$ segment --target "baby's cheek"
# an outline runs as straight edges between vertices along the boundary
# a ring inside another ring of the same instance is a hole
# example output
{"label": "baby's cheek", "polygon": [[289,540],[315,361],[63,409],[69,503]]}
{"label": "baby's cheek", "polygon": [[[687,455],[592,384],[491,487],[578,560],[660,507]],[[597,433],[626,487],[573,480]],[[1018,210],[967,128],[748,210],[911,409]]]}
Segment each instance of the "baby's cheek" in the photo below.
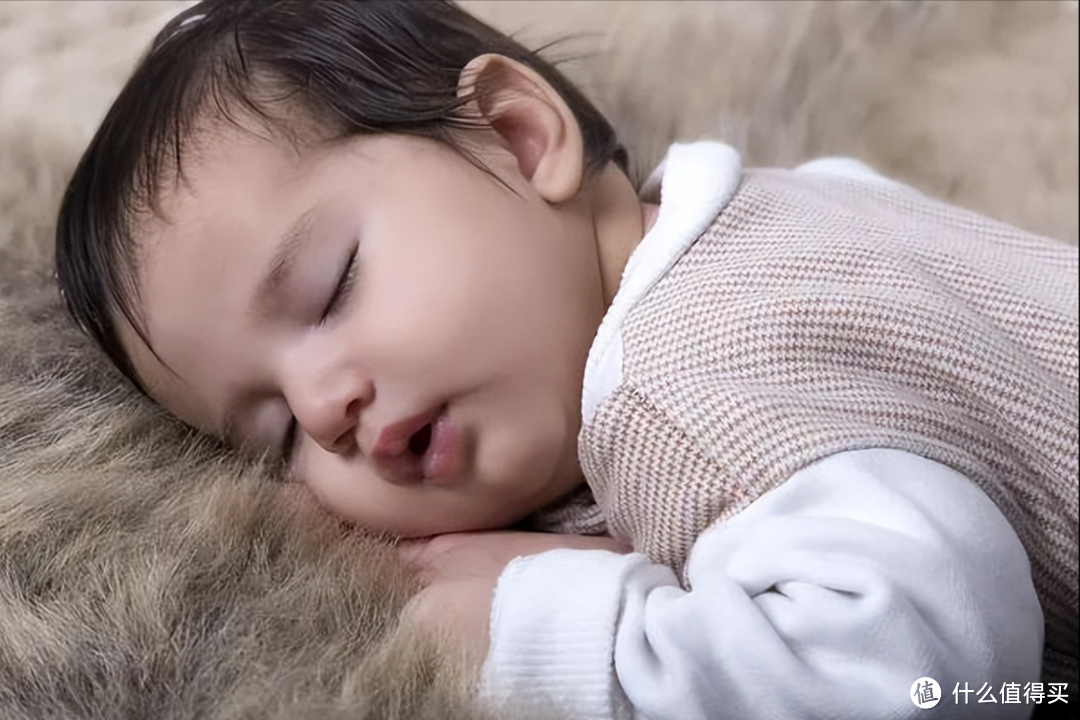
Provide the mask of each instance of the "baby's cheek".
{"label": "baby's cheek", "polygon": [[348,468],[342,466],[335,456],[312,443],[304,443],[305,447],[301,448],[294,458],[293,476],[296,482],[303,484],[311,493],[318,504],[334,515],[351,522],[363,522],[362,513],[363,505],[358,484],[348,482]]}

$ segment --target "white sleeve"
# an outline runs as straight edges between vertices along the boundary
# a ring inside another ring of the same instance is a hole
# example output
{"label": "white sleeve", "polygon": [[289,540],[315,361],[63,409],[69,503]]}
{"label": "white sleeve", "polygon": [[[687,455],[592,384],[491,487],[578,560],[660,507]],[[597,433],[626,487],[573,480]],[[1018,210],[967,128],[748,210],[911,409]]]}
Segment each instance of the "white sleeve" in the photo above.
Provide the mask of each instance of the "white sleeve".
{"label": "white sleeve", "polygon": [[[924,717],[911,696],[913,682],[924,676],[937,680],[942,697],[933,718],[1027,718],[1033,706],[1001,703],[1002,683],[1039,681],[1044,624],[1023,547],[997,507],[970,481],[943,465],[900,451],[877,449],[836,454],[800,471],[737,516],[704,532],[693,547],[687,570],[689,589],[682,588],[672,572],[639,554],[621,555],[601,551],[557,550],[514,560],[500,579],[492,612],[492,638],[482,680],[482,692],[494,701],[554,703],[575,719],[646,718],[653,720],[820,718],[862,720]],[[953,697],[953,688],[966,682],[975,691],[988,682],[998,702],[971,707],[977,695]]]}

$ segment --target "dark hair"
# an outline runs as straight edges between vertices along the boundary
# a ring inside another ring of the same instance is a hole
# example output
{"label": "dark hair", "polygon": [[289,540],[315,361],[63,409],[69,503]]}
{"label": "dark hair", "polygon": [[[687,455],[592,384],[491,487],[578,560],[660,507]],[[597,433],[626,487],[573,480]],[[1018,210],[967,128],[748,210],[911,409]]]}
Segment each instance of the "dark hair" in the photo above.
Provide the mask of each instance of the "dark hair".
{"label": "dark hair", "polygon": [[112,105],[75,170],[62,201],[56,233],[56,275],[70,314],[136,386],[142,386],[119,334],[119,318],[126,319],[150,348],[139,318],[134,237],[139,220],[158,213],[161,188],[180,179],[182,154],[203,121],[217,117],[235,122],[236,110],[263,122],[265,128],[291,136],[290,118],[282,103],[297,109],[332,141],[369,133],[400,133],[441,141],[478,164],[460,140],[460,130],[477,127],[476,119],[465,116],[457,88],[461,70],[476,56],[493,52],[517,60],[540,74],[568,104],[583,133],[586,167],[590,172],[614,160],[625,173],[627,157],[608,121],[551,63],[445,0],[205,0],[177,15],[161,30]]}

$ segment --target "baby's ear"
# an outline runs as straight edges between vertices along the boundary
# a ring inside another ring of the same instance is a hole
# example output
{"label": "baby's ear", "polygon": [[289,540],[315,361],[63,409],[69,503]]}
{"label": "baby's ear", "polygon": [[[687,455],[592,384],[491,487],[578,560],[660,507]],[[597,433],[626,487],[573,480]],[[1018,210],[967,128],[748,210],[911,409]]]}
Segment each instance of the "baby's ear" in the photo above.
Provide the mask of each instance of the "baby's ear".
{"label": "baby's ear", "polygon": [[519,172],[548,203],[559,203],[574,197],[582,184],[584,169],[584,151],[582,134],[573,113],[562,98],[537,72],[518,62],[502,55],[486,54],[473,59],[459,75],[458,97],[469,97],[472,110],[494,130],[507,150],[516,157]]}

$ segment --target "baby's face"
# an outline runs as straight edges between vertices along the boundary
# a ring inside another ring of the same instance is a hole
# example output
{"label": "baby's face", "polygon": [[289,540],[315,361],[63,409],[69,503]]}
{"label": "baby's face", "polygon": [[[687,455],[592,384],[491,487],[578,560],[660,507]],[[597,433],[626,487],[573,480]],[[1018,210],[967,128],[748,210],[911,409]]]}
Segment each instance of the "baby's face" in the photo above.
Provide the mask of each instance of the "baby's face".
{"label": "baby's face", "polygon": [[504,526],[560,496],[580,482],[576,453],[582,375],[587,352],[604,311],[592,224],[571,203],[554,207],[536,195],[518,172],[513,154],[492,148],[484,160],[521,195],[515,195],[451,150],[431,141],[397,136],[363,136],[332,147],[300,150],[237,130],[221,130],[185,168],[185,182],[165,199],[165,219],[144,233],[139,252],[140,308],[155,357],[129,334],[127,345],[150,394],[182,419],[250,449],[285,455],[292,470],[332,512],[362,525],[404,536]]}

